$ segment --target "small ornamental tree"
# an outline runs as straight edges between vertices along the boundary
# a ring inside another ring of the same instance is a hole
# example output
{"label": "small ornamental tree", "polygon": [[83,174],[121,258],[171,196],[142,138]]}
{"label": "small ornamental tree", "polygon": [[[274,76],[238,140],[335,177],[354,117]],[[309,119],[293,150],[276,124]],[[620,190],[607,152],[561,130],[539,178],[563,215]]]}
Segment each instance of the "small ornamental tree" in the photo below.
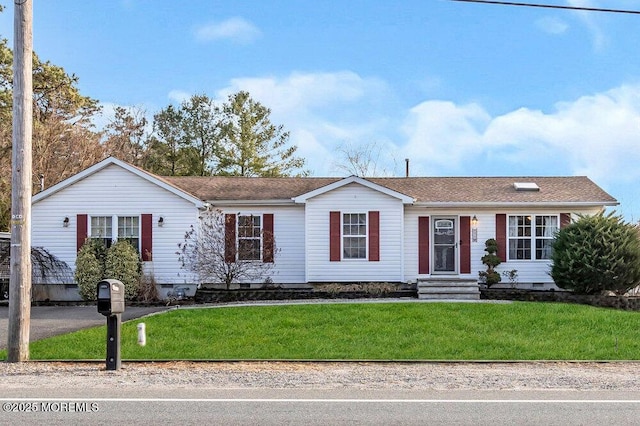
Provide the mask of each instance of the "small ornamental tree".
{"label": "small ornamental tree", "polygon": [[[266,281],[269,277],[269,272],[273,269],[275,257],[277,252],[272,235],[268,236],[262,231],[263,244],[269,241],[273,246],[273,259],[266,261],[258,259],[254,260],[238,260],[236,253],[236,243],[234,235],[226,235],[226,229],[225,214],[219,210],[203,213],[198,228],[191,226],[190,230],[185,233],[184,242],[178,244],[177,255],[182,268],[194,274],[199,283],[224,283],[228,290],[232,283],[243,283],[261,280]],[[234,254],[230,256],[229,247]]]}
{"label": "small ornamental tree", "polygon": [[125,287],[125,299],[132,300],[137,298],[139,294],[141,275],[141,263],[139,254],[133,246],[126,240],[119,240],[108,249],[105,260],[105,277],[121,281]]}
{"label": "small ornamental tree", "polygon": [[500,258],[496,254],[498,250],[498,242],[492,238],[485,241],[485,251],[488,253],[481,258],[481,262],[487,266],[487,271],[479,271],[480,280],[486,284],[489,287],[500,282],[501,278],[500,274],[495,269],[501,262]]}
{"label": "small ornamental tree", "polygon": [[575,222],[559,231],[553,245],[551,276],[560,288],[573,290],[578,293],[593,294],[608,290],[622,295],[640,283],[640,241],[636,227],[623,221],[623,219],[612,212],[608,214],[601,213],[591,216],[582,216]]}
{"label": "small ornamental tree", "polygon": [[76,262],[76,268],[74,276],[78,285],[80,296],[85,300],[96,300],[97,283],[104,278],[104,260],[106,253],[106,249],[101,241],[93,239],[87,239],[78,252]]}

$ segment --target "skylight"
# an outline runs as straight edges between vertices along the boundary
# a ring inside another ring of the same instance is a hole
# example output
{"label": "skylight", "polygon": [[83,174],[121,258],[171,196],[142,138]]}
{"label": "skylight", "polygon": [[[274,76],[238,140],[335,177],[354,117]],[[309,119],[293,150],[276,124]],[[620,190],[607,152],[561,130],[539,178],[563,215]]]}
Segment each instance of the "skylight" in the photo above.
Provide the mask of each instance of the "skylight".
{"label": "skylight", "polygon": [[540,189],[538,185],[536,183],[532,182],[514,182],[514,188],[518,191],[539,191]]}

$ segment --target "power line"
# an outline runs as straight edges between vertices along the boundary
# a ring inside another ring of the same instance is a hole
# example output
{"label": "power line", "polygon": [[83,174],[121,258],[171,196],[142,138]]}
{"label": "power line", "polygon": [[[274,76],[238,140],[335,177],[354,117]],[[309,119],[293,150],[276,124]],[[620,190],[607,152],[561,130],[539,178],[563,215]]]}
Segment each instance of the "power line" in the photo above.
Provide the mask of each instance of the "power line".
{"label": "power line", "polygon": [[451,0],[449,1],[460,2],[487,4],[513,6],[556,9],[580,11],[601,12],[611,13],[632,14],[640,15],[640,10],[609,9],[605,8],[582,7],[578,6],[569,6],[545,4],[506,1],[488,0]]}

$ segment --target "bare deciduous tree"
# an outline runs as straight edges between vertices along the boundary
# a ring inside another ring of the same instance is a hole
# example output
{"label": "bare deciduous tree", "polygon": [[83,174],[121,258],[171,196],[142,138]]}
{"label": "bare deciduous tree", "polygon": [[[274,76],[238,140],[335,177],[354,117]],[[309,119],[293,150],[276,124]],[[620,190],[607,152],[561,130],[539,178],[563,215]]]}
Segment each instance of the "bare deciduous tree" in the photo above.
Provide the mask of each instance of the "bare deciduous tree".
{"label": "bare deciduous tree", "polygon": [[393,174],[393,170],[387,169],[382,160],[387,163],[391,160],[394,170],[397,163],[394,150],[390,147],[376,142],[371,143],[356,145],[352,143],[344,143],[336,149],[338,159],[332,164],[332,169],[337,172],[360,177],[373,177],[388,176]]}
{"label": "bare deciduous tree", "polygon": [[[277,251],[273,237],[262,230],[261,234],[263,245],[268,245],[269,249],[273,254],[273,258],[265,259],[259,254],[257,259],[253,256],[243,256],[242,247],[237,247],[235,231],[230,234],[226,232],[228,216],[219,210],[203,212],[198,228],[193,226],[185,233],[184,242],[178,244],[177,254],[182,268],[194,274],[199,283],[224,283],[227,289],[234,283],[254,282],[260,280],[265,281],[269,279],[270,272],[274,266],[275,255]],[[248,257],[254,260],[241,260]]]}

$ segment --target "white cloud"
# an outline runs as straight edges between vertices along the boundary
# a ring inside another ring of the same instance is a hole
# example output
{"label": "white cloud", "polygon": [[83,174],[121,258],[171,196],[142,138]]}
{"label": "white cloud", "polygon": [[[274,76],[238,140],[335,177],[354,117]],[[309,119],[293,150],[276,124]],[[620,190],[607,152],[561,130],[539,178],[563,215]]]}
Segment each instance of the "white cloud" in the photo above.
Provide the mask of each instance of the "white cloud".
{"label": "white cloud", "polygon": [[548,16],[540,19],[535,22],[536,26],[544,32],[550,34],[555,35],[559,35],[564,33],[568,30],[569,26],[565,21],[559,18],[555,17]]}
{"label": "white cloud", "polygon": [[329,73],[309,73],[295,72],[283,78],[273,77],[243,78],[232,79],[230,86],[220,91],[219,95],[224,97],[239,90],[245,90],[251,93],[252,97],[262,102],[275,111],[289,113],[304,110],[327,107],[334,108],[336,104],[346,104],[358,102],[365,98],[384,96],[387,91],[385,84],[379,80],[371,78],[363,78],[355,73],[348,71]]}
{"label": "white cloud", "polygon": [[640,109],[640,85],[627,85],[594,95],[584,96],[574,101],[558,103],[550,113],[523,108],[492,118],[480,105],[472,104],[459,106],[445,101],[426,101],[410,110],[403,128],[407,141],[404,148],[412,159],[417,159],[424,170],[430,174],[476,174],[480,175],[551,174],[585,174],[601,184],[623,183],[640,180]]}
{"label": "white cloud", "polygon": [[168,95],[169,100],[177,104],[180,104],[189,99],[192,95],[193,94],[180,90],[175,89],[177,90],[172,90],[168,93],[167,97]]}
{"label": "white cloud", "polygon": [[640,86],[624,86],[602,93],[582,97],[572,102],[557,103],[555,112],[549,114],[523,109],[494,119],[484,135],[484,140],[490,144],[506,144],[519,134],[518,159],[543,165],[549,154],[565,162],[570,173],[587,175],[601,182],[621,182],[640,179],[640,170],[637,166],[640,161]]}
{"label": "white cloud", "polygon": [[[467,158],[471,158],[483,149],[480,143],[483,130],[490,120],[490,116],[481,106],[474,104],[459,106],[447,101],[426,101],[409,110],[402,130],[407,140],[404,151],[413,164],[424,166],[411,167],[418,173],[426,173],[433,174],[434,169],[449,169],[461,167]],[[428,164],[427,168],[423,167]]]}
{"label": "white cloud", "polygon": [[[595,50],[598,51],[602,50],[606,45],[608,40],[602,28],[598,25],[597,16],[594,12],[586,11],[576,11],[572,13],[577,15],[590,32],[592,39],[592,43]],[[567,0],[567,5],[575,7],[596,8],[597,6],[590,0]]]}
{"label": "white cloud", "polygon": [[261,36],[261,32],[258,27],[243,18],[235,17],[219,22],[215,22],[200,26],[195,31],[196,39],[203,42],[222,40],[230,40],[238,43],[245,44],[251,43]]}

